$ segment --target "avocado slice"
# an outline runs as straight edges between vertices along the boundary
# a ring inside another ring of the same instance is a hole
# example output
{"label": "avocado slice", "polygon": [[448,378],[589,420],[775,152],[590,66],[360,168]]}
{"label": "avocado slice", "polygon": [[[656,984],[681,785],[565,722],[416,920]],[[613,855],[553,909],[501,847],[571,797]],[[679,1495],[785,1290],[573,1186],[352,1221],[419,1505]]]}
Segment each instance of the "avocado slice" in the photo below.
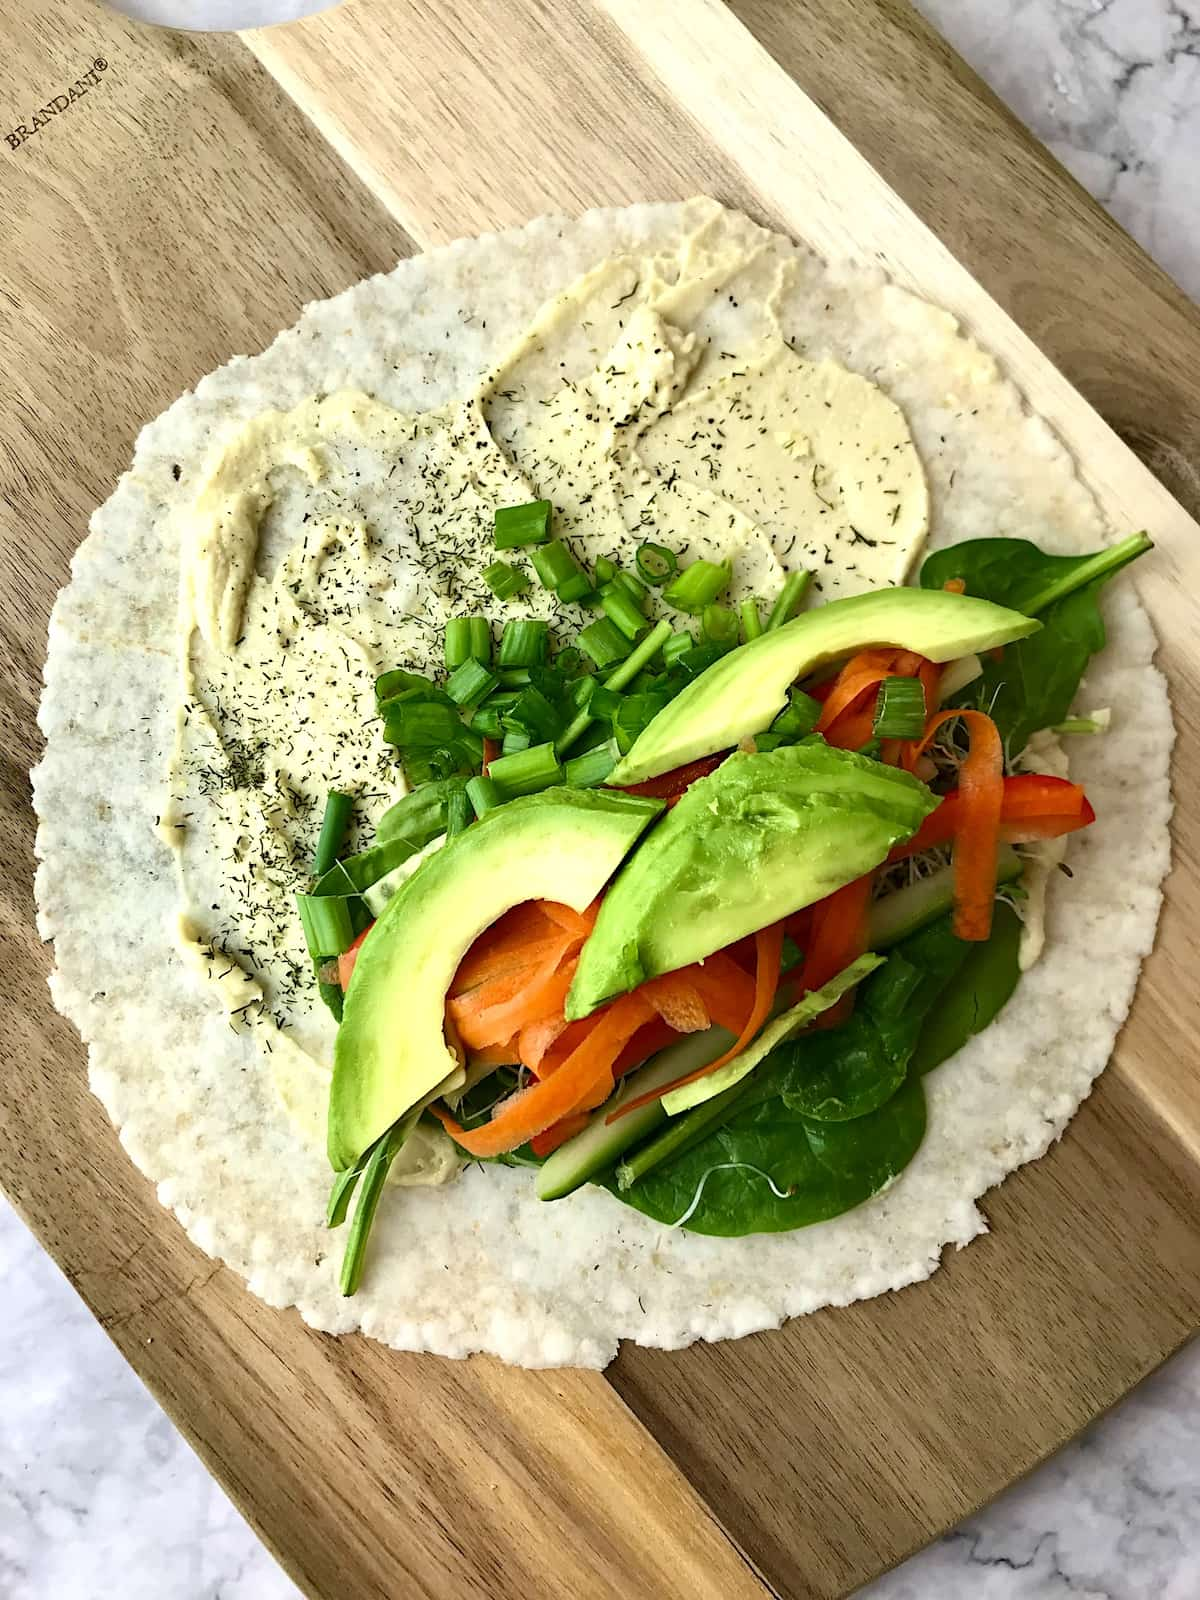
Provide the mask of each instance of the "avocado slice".
{"label": "avocado slice", "polygon": [[550,899],[582,912],[599,893],[646,826],[662,810],[662,802],[601,791],[558,787],[515,800],[495,809],[426,859],[389,900],[361,950],[345,997],[342,1021],[336,1039],[328,1119],[328,1155],[336,1172],[348,1167],[401,1116],[431,1092],[458,1064],[444,1037],[444,998],[459,964],[474,940],[506,911],[525,900]]}
{"label": "avocado slice", "polygon": [[734,753],[713,773],[695,783],[620,872],[605,897],[594,929],[584,946],[566,1004],[566,1017],[576,1019],[654,976],[686,966],[827,895],[881,863],[893,845],[910,837],[938,803],[926,786],[907,773],[812,739],[758,754]]}
{"label": "avocado slice", "polygon": [[937,590],[890,588],[831,602],[727,653],[701,674],[654,717],[605,781],[612,786],[633,785],[729,747],[767,729],[785,704],[790,684],[823,664],[876,646],[895,646],[941,662],[1001,646],[1037,631],[1040,623],[984,600]]}

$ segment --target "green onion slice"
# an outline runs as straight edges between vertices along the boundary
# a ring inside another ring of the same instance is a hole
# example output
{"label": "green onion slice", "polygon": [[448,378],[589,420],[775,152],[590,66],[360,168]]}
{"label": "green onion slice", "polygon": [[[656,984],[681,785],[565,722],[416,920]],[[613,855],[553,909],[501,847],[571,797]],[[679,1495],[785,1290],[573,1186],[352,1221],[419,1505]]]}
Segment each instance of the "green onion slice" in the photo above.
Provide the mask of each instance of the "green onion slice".
{"label": "green onion slice", "polygon": [[353,806],[352,797],[342,792],[332,789],[328,794],[313,863],[314,876],[320,878],[332,866],[339,853],[348,828]]}
{"label": "green onion slice", "polygon": [[628,640],[633,641],[644,631],[646,623],[640,606],[625,586],[615,581],[601,591],[601,605],[605,615]]}
{"label": "green onion slice", "polygon": [[504,754],[490,763],[489,776],[505,800],[537,792],[562,781],[562,769],[556,755],[553,742],[546,742],[508,754]]}
{"label": "green onion slice", "polygon": [[609,741],[566,762],[563,770],[565,783],[575,787],[592,787],[603,783],[612,771],[617,759]]}
{"label": "green onion slice", "polygon": [[529,581],[526,576],[508,563],[498,561],[485,568],[483,576],[484,581],[496,598],[503,601],[514,597],[524,592],[529,586]]}
{"label": "green onion slice", "polygon": [[478,705],[499,684],[496,675],[474,657],[468,657],[452,673],[446,684],[446,692],[457,705],[464,706]]}
{"label": "green onion slice", "polygon": [[550,538],[551,501],[540,500],[514,506],[499,508],[494,513],[494,544],[498,550],[545,544]]}
{"label": "green onion slice", "polygon": [[676,609],[698,616],[707,605],[712,604],[728,583],[731,575],[731,565],[727,562],[714,563],[706,560],[700,560],[679,571],[663,591],[663,599]]}
{"label": "green onion slice", "polygon": [[547,622],[534,619],[515,619],[505,623],[500,642],[498,663],[501,668],[527,668],[542,664],[546,661],[549,643]]}
{"label": "green onion slice", "polygon": [[802,569],[789,573],[772,609],[766,625],[766,631],[773,631],[791,619],[812,582],[812,573]]}
{"label": "green onion slice", "polygon": [[918,678],[896,676],[884,679],[880,687],[873,724],[873,733],[876,739],[915,740],[923,735],[926,718],[925,688]]}
{"label": "green onion slice", "polygon": [[666,582],[678,569],[678,559],[675,552],[664,546],[647,540],[638,549],[635,559],[638,574],[643,581],[654,586],[658,586]]}

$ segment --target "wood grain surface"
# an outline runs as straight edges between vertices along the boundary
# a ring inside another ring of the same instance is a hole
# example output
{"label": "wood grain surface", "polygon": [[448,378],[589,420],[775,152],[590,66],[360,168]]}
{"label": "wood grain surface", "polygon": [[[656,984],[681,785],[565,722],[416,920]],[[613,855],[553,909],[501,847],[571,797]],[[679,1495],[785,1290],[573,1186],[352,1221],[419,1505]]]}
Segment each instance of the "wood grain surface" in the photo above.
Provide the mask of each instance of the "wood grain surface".
{"label": "wood grain surface", "polygon": [[[89,91],[17,147],[0,146],[4,371],[23,376],[0,397],[0,697],[3,817],[18,856],[0,891],[3,964],[23,1002],[5,1016],[0,1179],[96,1313],[303,1587],[324,1596],[828,1596],[844,1593],[997,1491],[1119,1395],[1200,1325],[1200,1093],[1181,1068],[1200,1039],[1200,1004],[1188,981],[1191,931],[1200,919],[1196,818],[1185,776],[1196,772],[1200,666],[1196,526],[1067,382],[1074,381],[1195,509],[1200,317],[902,4],[769,0],[688,0],[688,26],[666,0],[363,0],[291,27],[210,41],[136,27],[78,0],[18,0],[0,22],[0,119],[14,128],[101,59]],[[666,1354],[627,1347],[607,1375],[518,1373],[482,1359],[458,1365],[325,1338],[264,1307],[194,1250],[127,1161],[86,1085],[79,1043],[45,1000],[46,955],[33,934],[28,786],[46,613],[91,508],[112,489],[140,424],[230,353],[261,347],[302,305],[429,243],[559,209],[688,194],[704,188],[830,251],[876,259],[968,320],[1061,430],[1117,522],[1148,524],[1163,546],[1138,586],[1157,619],[1180,713],[1178,860],[1161,937],[1112,1067],[1058,1149],[987,1199],[992,1231],[920,1288],[735,1343]]]}

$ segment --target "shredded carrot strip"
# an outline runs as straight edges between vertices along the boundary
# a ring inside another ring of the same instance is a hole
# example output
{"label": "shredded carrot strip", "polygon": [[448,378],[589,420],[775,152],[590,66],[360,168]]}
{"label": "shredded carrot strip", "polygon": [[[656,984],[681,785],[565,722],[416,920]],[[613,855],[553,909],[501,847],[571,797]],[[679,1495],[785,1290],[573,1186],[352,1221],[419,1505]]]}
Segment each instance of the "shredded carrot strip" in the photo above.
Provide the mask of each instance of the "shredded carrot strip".
{"label": "shredded carrot strip", "polygon": [[953,853],[955,892],[954,932],[961,939],[974,942],[986,940],[990,934],[996,886],[996,869],[1005,787],[1003,768],[1003,744],[994,721],[981,711],[948,709],[934,714],[927,724],[925,734],[916,751],[917,758],[928,748],[941,724],[958,717],[967,725],[970,746],[959,772],[958,804]]}
{"label": "shredded carrot strip", "polygon": [[844,713],[857,706],[860,696],[864,696],[894,671],[894,661],[899,652],[891,648],[862,651],[847,662],[838,675],[828,696],[824,701],[822,713],[816,725],[816,731],[824,735]]}
{"label": "shredded carrot strip", "polygon": [[[699,995],[712,1021],[735,1034],[739,1033],[754,1004],[755,992],[754,979],[725,951],[719,951],[688,969],[689,981]],[[757,949],[755,945],[755,959],[757,964]]]}
{"label": "shredded carrot strip", "polygon": [[560,936],[562,930],[547,918],[539,902],[526,902],[513,908],[478,937],[461,962],[450,990],[451,995],[457,995],[503,974],[528,966],[530,945]]}
{"label": "shredded carrot strip", "polygon": [[[843,667],[826,699],[817,728],[829,744],[845,749],[860,749],[872,736],[879,684],[891,676],[918,677],[924,687],[926,707],[932,707],[935,702],[941,668],[916,653],[897,649],[875,649],[860,653]],[[903,748],[899,741],[888,741],[881,752],[883,761],[895,764]]]}
{"label": "shredded carrot strip", "polygon": [[493,1066],[516,1065],[520,1060],[516,1035],[514,1037],[494,1046],[487,1046],[471,1052],[473,1062],[483,1065]]}
{"label": "shredded carrot strip", "polygon": [[711,1016],[698,989],[689,980],[691,968],[682,972],[670,973],[643,983],[639,990],[665,1022],[678,1033],[700,1032],[711,1025]]}
{"label": "shredded carrot strip", "polygon": [[596,1015],[593,1027],[569,1057],[548,1077],[511,1097],[488,1124],[467,1132],[450,1113],[434,1104],[431,1109],[452,1137],[471,1154],[478,1156],[493,1156],[512,1150],[573,1112],[585,1108],[591,1095],[611,1084],[613,1066],[625,1045],[654,1014],[647,1002],[635,992],[617,999]]}
{"label": "shredded carrot strip", "polygon": [[537,902],[542,914],[550,921],[565,931],[575,934],[583,940],[594,928],[599,911],[601,900],[599,896],[580,914],[567,905],[549,901]]}
{"label": "shredded carrot strip", "polygon": [[757,965],[753,1006],[732,1046],[713,1062],[657,1089],[632,1098],[605,1120],[611,1124],[636,1108],[662,1098],[666,1093],[716,1071],[743,1051],[767,1020],[778,988],[780,963],[784,929],[781,921],[756,932]]}
{"label": "shredded carrot strip", "polygon": [[502,979],[449,1001],[447,1010],[468,1048],[478,1048],[511,1037],[526,1025],[560,1013],[574,972],[574,962],[567,960],[579,949],[579,941],[568,934],[544,947],[544,955],[523,972]]}
{"label": "shredded carrot strip", "polygon": [[[867,939],[867,913],[872,891],[873,874],[866,874],[842,887],[813,906],[809,939],[799,977],[800,993],[811,992],[822,987],[865,951]],[[841,1020],[841,1015],[835,1011],[835,1020]]]}

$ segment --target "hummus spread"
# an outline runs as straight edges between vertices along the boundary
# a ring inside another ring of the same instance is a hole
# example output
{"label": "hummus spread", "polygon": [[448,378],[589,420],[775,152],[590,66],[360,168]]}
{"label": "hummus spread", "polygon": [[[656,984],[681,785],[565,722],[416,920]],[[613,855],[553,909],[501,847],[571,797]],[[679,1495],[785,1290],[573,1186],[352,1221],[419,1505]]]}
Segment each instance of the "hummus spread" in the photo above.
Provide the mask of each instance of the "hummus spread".
{"label": "hummus spread", "polygon": [[[555,529],[587,564],[602,554],[632,570],[637,549],[648,538],[676,550],[681,563],[701,557],[733,562],[732,597],[775,598],[788,569],[809,568],[819,599],[901,582],[929,527],[926,476],[901,410],[871,381],[828,360],[810,362],[786,343],[771,310],[789,265],[708,241],[702,227],[675,258],[606,260],[549,303],[470,396],[439,410],[407,416],[361,392],[343,391],[243,420],[217,440],[181,519],[180,696],[168,800],[159,824],[180,866],[179,950],[240,1027],[253,1035],[300,1137],[322,1143],[334,1024],[318,1000],[293,895],[306,884],[327,790],[336,786],[356,796],[355,850],[369,843],[377,817],[405,788],[374,711],[373,680],[391,666],[438,673],[446,619],[460,613],[547,617],[568,640],[588,618],[538,588],[500,607],[481,578],[494,556],[495,507],[546,497],[555,507]],[[444,1134],[420,1130],[392,1168],[397,1182],[444,1182],[460,1164]],[[754,307],[743,342],[728,350],[700,331],[703,310],[724,295],[732,308]]]}

